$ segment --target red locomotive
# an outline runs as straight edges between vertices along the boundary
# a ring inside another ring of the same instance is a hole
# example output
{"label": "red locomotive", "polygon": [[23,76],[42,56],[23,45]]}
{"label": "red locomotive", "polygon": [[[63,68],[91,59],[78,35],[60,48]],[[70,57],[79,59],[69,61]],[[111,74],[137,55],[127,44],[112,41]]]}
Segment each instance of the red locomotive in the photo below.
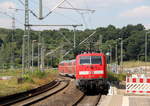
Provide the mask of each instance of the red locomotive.
{"label": "red locomotive", "polygon": [[109,84],[108,86],[107,79],[106,62],[106,58],[104,54],[102,53],[88,53],[84,54],[81,54],[76,57],[76,60],[64,61],[59,64],[59,72],[61,75],[74,76],[76,79],[76,86],[83,90],[90,89],[97,89],[102,90],[107,92],[108,90]]}

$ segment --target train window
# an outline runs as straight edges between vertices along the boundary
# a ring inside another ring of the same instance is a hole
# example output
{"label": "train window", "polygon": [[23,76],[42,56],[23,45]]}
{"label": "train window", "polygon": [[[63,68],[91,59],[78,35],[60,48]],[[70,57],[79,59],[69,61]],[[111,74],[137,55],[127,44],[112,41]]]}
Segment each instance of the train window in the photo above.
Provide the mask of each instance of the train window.
{"label": "train window", "polygon": [[80,59],[80,63],[81,65],[86,64],[90,64],[91,63],[90,60],[90,56],[81,56]]}
{"label": "train window", "polygon": [[81,56],[80,59],[80,63],[81,65],[88,64],[102,64],[102,60],[101,56]]}
{"label": "train window", "polygon": [[90,60],[90,56],[81,56],[80,59],[80,64],[83,64],[81,65],[86,64],[90,64],[91,63]]}
{"label": "train window", "polygon": [[91,64],[102,64],[102,61],[101,56],[91,56]]}

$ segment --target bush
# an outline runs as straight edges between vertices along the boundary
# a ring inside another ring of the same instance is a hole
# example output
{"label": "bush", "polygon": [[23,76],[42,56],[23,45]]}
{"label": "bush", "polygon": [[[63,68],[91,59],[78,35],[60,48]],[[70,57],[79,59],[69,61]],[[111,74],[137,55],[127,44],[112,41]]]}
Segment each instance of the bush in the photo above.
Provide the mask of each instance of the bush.
{"label": "bush", "polygon": [[29,82],[34,83],[34,82],[32,78],[29,74],[24,74],[23,76],[24,82]]}
{"label": "bush", "polygon": [[113,81],[125,81],[126,77],[126,74],[117,74],[112,72],[108,72],[108,81],[112,82]]}
{"label": "bush", "polygon": [[42,78],[47,76],[47,73],[44,71],[34,71],[33,74],[34,77]]}

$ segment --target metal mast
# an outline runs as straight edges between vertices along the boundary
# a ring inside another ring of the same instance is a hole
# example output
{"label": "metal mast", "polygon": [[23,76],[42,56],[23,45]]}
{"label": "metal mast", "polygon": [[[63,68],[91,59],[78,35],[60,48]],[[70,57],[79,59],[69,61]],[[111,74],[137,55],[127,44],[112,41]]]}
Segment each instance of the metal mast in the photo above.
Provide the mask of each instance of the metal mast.
{"label": "metal mast", "polygon": [[99,45],[100,43],[99,48],[99,50],[102,54],[102,48],[101,50],[102,42],[102,35],[100,33],[99,38]]}
{"label": "metal mast", "polygon": [[115,52],[116,50],[115,58],[116,56],[116,63],[118,66],[118,45],[116,44],[115,50],[116,48]]}
{"label": "metal mast", "polygon": [[121,40],[121,72],[123,72],[123,37]]}
{"label": "metal mast", "polygon": [[146,32],[145,39],[145,62],[147,62],[147,47],[148,49],[147,45],[148,41],[147,43],[148,35],[149,32]]}
{"label": "metal mast", "polygon": [[[29,5],[28,0],[25,0],[25,23],[24,27],[25,25],[25,30],[24,34],[25,36],[23,36],[23,60],[22,58],[23,64],[23,69],[26,68],[26,65],[29,70],[30,66],[30,37],[29,33],[30,35],[29,29],[30,31],[29,22]],[[27,35],[27,42],[24,37],[26,36]],[[25,57],[25,56],[27,55],[27,61]],[[25,45],[26,43],[27,45],[26,47]],[[27,50],[26,49],[27,46]],[[27,51],[27,53],[25,52]]]}
{"label": "metal mast", "polygon": [[12,44],[10,45],[12,45],[11,50],[11,68],[14,68],[14,46],[13,45],[15,32],[15,15],[13,13],[12,22],[12,36],[11,40]]}
{"label": "metal mast", "polygon": [[42,20],[43,18],[43,9],[42,0],[39,0],[39,19]]}
{"label": "metal mast", "polygon": [[73,25],[74,31],[74,50],[76,47],[76,29],[77,25]]}

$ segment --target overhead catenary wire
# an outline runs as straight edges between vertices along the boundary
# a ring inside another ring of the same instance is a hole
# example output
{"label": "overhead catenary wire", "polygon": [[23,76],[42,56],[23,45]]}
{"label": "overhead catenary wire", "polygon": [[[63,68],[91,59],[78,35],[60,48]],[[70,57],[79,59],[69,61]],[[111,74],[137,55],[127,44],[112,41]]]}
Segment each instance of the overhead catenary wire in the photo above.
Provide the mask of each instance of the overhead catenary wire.
{"label": "overhead catenary wire", "polygon": [[[70,17],[65,15],[65,14],[57,12],[58,11],[53,11],[54,14],[57,14],[64,17],[65,18],[73,22],[80,23],[79,21]],[[43,7],[48,9],[49,10],[48,6],[43,5]],[[37,15],[33,13],[31,14],[34,15],[36,18],[37,16]],[[35,0],[34,2],[37,4],[38,4]],[[32,2],[33,2],[33,1],[32,0]]]}
{"label": "overhead catenary wire", "polygon": [[[27,11],[30,11],[31,14],[38,19],[38,16],[34,13],[36,12],[32,12],[34,11],[30,9]],[[25,6],[25,3],[21,0],[19,0],[20,3],[24,6]],[[21,10],[21,9],[17,9],[20,10]],[[24,10],[24,11],[25,11],[26,10]],[[22,9],[22,10],[23,10],[23,9]]]}
{"label": "overhead catenary wire", "polygon": [[[82,44],[91,37],[97,32],[95,31],[91,34],[81,42],[75,47],[77,47],[81,45]],[[72,48],[64,54],[63,58],[67,55],[73,50],[75,49],[73,48]]]}
{"label": "overhead catenary wire", "polygon": [[23,1],[21,0],[17,0],[23,5],[25,5]]}
{"label": "overhead catenary wire", "polygon": [[[90,15],[89,11],[87,14],[89,15],[88,18],[89,25],[91,26],[91,29],[93,29],[92,18],[93,17],[91,17],[93,13],[95,13],[95,11],[92,13]],[[86,6],[87,9],[90,9],[88,5],[87,0],[84,0],[84,2]]]}
{"label": "overhead catenary wire", "polygon": [[[96,10],[84,9],[74,8],[64,7],[59,6],[58,8],[63,9],[75,10],[80,11],[88,11],[94,13],[95,11]],[[73,5],[71,6],[73,7]],[[70,4],[69,3],[69,5],[70,5]]]}
{"label": "overhead catenary wire", "polygon": [[59,49],[63,47],[63,45],[60,46],[56,48],[56,49],[52,51],[47,53],[46,56],[47,56],[55,52]]}
{"label": "overhead catenary wire", "polygon": [[88,26],[83,13],[81,13],[81,17],[82,17],[86,30],[88,27]]}
{"label": "overhead catenary wire", "polygon": [[[13,19],[14,17],[10,15],[6,12],[4,12],[0,11],[0,14],[2,14],[9,17],[9,18]],[[21,21],[16,18],[15,17],[16,22],[17,22],[22,25],[24,25]]]}
{"label": "overhead catenary wire", "polygon": [[68,43],[72,45],[72,43],[67,39],[63,33],[59,32]]}
{"label": "overhead catenary wire", "polygon": [[44,19],[48,16],[57,8],[67,0],[62,0],[62,1],[49,11],[50,12],[46,14],[43,18]]}
{"label": "overhead catenary wire", "polygon": [[[84,3],[85,3],[87,9],[78,9],[78,8],[74,8],[74,6],[70,2],[68,2],[70,6],[73,8],[59,7],[64,9],[72,9],[72,10],[77,10],[76,12],[79,13],[81,15],[81,17],[86,27],[85,28],[87,28],[88,24],[87,23],[84,15],[85,13],[83,12],[80,13],[80,12],[77,11],[87,11],[88,16],[89,15],[88,23],[89,22],[90,26],[93,26],[91,21],[91,14],[93,14],[96,11],[89,8],[88,4],[88,5],[86,0],[84,0]],[[92,13],[90,14],[90,13]],[[92,28],[94,28],[92,27]]]}
{"label": "overhead catenary wire", "polygon": [[[59,2],[60,3],[55,6],[55,7],[51,9],[49,13],[48,13],[43,17],[39,19],[44,19],[52,13],[56,8],[60,7],[60,5],[64,3],[66,1],[72,8],[76,9],[78,8],[74,8],[72,4],[66,0],[61,0],[63,1]],[[83,17],[83,13],[82,15],[77,9],[76,12],[80,14],[83,21],[87,29],[87,25],[84,15]],[[36,15],[36,13],[32,11],[34,10],[29,9],[30,13],[35,17],[38,19],[40,18]],[[23,1],[21,0],[17,0],[24,6],[25,5]],[[86,11],[95,11],[93,10],[89,10],[89,9]],[[23,12],[23,9],[15,9],[18,10],[22,10]],[[73,21],[73,19],[70,19],[69,17],[69,19]],[[83,10],[84,10],[84,9],[83,8]],[[56,12],[55,11],[55,13],[56,13]],[[61,13],[61,15],[62,15],[62,14]],[[64,16],[64,15],[63,14],[63,16]]]}
{"label": "overhead catenary wire", "polygon": [[[81,14],[81,17],[85,26],[85,28],[88,28],[87,23],[83,14],[83,13],[80,12],[80,10],[84,11],[82,10],[84,9],[79,9],[75,8],[68,0],[65,1],[72,7],[73,11],[74,9],[80,16]],[[87,10],[88,12],[89,10],[90,9]],[[83,10],[85,11],[86,9]],[[71,8],[68,8],[70,9],[71,9]],[[67,9],[67,8],[66,7],[66,9]],[[93,11],[94,11],[94,10],[93,9]]]}

